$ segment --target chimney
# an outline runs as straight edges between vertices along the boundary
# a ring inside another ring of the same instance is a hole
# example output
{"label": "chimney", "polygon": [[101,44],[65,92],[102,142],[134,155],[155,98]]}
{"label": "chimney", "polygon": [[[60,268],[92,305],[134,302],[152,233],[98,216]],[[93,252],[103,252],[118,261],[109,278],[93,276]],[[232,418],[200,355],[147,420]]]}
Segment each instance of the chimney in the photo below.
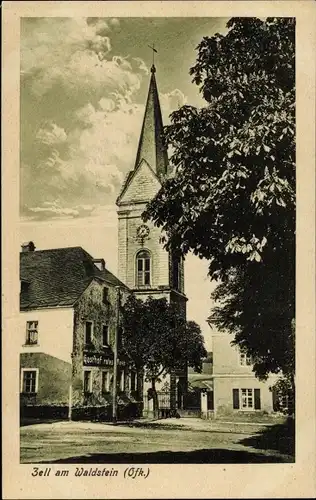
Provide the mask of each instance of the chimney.
{"label": "chimney", "polygon": [[105,269],[105,263],[104,259],[100,258],[102,259],[93,259],[93,262],[100,271],[104,271]]}
{"label": "chimney", "polygon": [[29,242],[24,243],[21,245],[22,251],[23,252],[33,252],[35,249],[36,248],[33,242],[31,241]]}

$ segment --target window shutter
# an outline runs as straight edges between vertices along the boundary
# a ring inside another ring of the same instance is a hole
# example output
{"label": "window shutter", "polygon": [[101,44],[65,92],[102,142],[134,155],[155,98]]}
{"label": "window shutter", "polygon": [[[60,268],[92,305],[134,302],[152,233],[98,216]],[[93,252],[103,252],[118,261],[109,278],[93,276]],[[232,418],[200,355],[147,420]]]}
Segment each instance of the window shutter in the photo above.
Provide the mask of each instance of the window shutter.
{"label": "window shutter", "polygon": [[239,389],[233,389],[233,409],[239,409]]}
{"label": "window shutter", "polygon": [[261,409],[260,394],[260,389],[254,389],[254,405],[255,409]]}
{"label": "window shutter", "polygon": [[273,407],[273,411],[278,411],[278,397],[276,389],[273,386],[272,388],[272,397]]}

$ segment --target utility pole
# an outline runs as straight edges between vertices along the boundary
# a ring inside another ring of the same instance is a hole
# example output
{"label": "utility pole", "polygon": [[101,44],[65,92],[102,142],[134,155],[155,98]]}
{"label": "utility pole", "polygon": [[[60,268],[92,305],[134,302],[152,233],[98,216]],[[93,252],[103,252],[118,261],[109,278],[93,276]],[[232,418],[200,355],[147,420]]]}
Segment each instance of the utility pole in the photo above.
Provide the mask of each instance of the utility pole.
{"label": "utility pole", "polygon": [[116,288],[117,295],[116,293],[116,309],[115,332],[114,344],[113,349],[114,353],[113,374],[113,382],[112,405],[112,422],[116,425],[117,419],[117,378],[118,356],[118,346],[119,324],[119,319],[120,319],[119,315],[120,301],[120,288],[118,285]]}
{"label": "utility pole", "polygon": [[72,384],[70,384],[69,389],[69,400],[68,415],[68,419],[71,420],[72,420]]}

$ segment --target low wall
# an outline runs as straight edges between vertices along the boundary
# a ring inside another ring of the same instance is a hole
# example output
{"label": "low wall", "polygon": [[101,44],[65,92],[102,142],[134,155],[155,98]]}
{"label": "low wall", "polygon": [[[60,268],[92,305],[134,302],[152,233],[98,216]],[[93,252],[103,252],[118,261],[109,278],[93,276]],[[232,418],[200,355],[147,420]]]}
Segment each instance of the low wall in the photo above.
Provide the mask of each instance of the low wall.
{"label": "low wall", "polygon": [[69,409],[67,405],[58,405],[54,406],[48,405],[20,405],[20,420],[22,425],[26,421],[33,419],[42,420],[64,420],[68,418]]}
{"label": "low wall", "polygon": [[215,417],[214,411],[213,410],[209,410],[205,412],[201,412],[201,418],[207,420],[213,420]]}
{"label": "low wall", "polygon": [[180,410],[176,410],[168,408],[163,408],[158,410],[158,414],[156,411],[156,413],[152,410],[143,410],[142,413],[142,417],[148,419],[157,419],[176,418],[180,418],[181,414]]}
{"label": "low wall", "polygon": [[[31,406],[22,405],[20,408],[20,419],[22,426],[25,420],[26,421],[33,419],[40,420],[65,420],[69,418],[69,409],[68,405],[53,406],[49,405],[29,405]],[[107,406],[77,406],[72,408],[71,415],[71,420],[78,421],[78,420],[99,421],[112,421],[112,405]],[[139,404],[135,403],[131,403],[127,405],[119,405],[117,411],[117,420],[131,420],[141,416],[141,408]]]}

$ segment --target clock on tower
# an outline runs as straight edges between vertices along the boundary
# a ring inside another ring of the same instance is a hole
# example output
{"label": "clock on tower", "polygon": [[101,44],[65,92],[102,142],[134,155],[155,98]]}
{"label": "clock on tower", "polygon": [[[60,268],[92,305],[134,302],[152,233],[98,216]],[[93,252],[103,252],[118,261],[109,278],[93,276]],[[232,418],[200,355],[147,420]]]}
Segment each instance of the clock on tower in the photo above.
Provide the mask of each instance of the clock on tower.
{"label": "clock on tower", "polygon": [[148,226],[144,224],[143,224],[138,227],[136,232],[137,234],[137,239],[141,241],[143,243],[145,239],[147,239],[149,236],[150,231]]}

